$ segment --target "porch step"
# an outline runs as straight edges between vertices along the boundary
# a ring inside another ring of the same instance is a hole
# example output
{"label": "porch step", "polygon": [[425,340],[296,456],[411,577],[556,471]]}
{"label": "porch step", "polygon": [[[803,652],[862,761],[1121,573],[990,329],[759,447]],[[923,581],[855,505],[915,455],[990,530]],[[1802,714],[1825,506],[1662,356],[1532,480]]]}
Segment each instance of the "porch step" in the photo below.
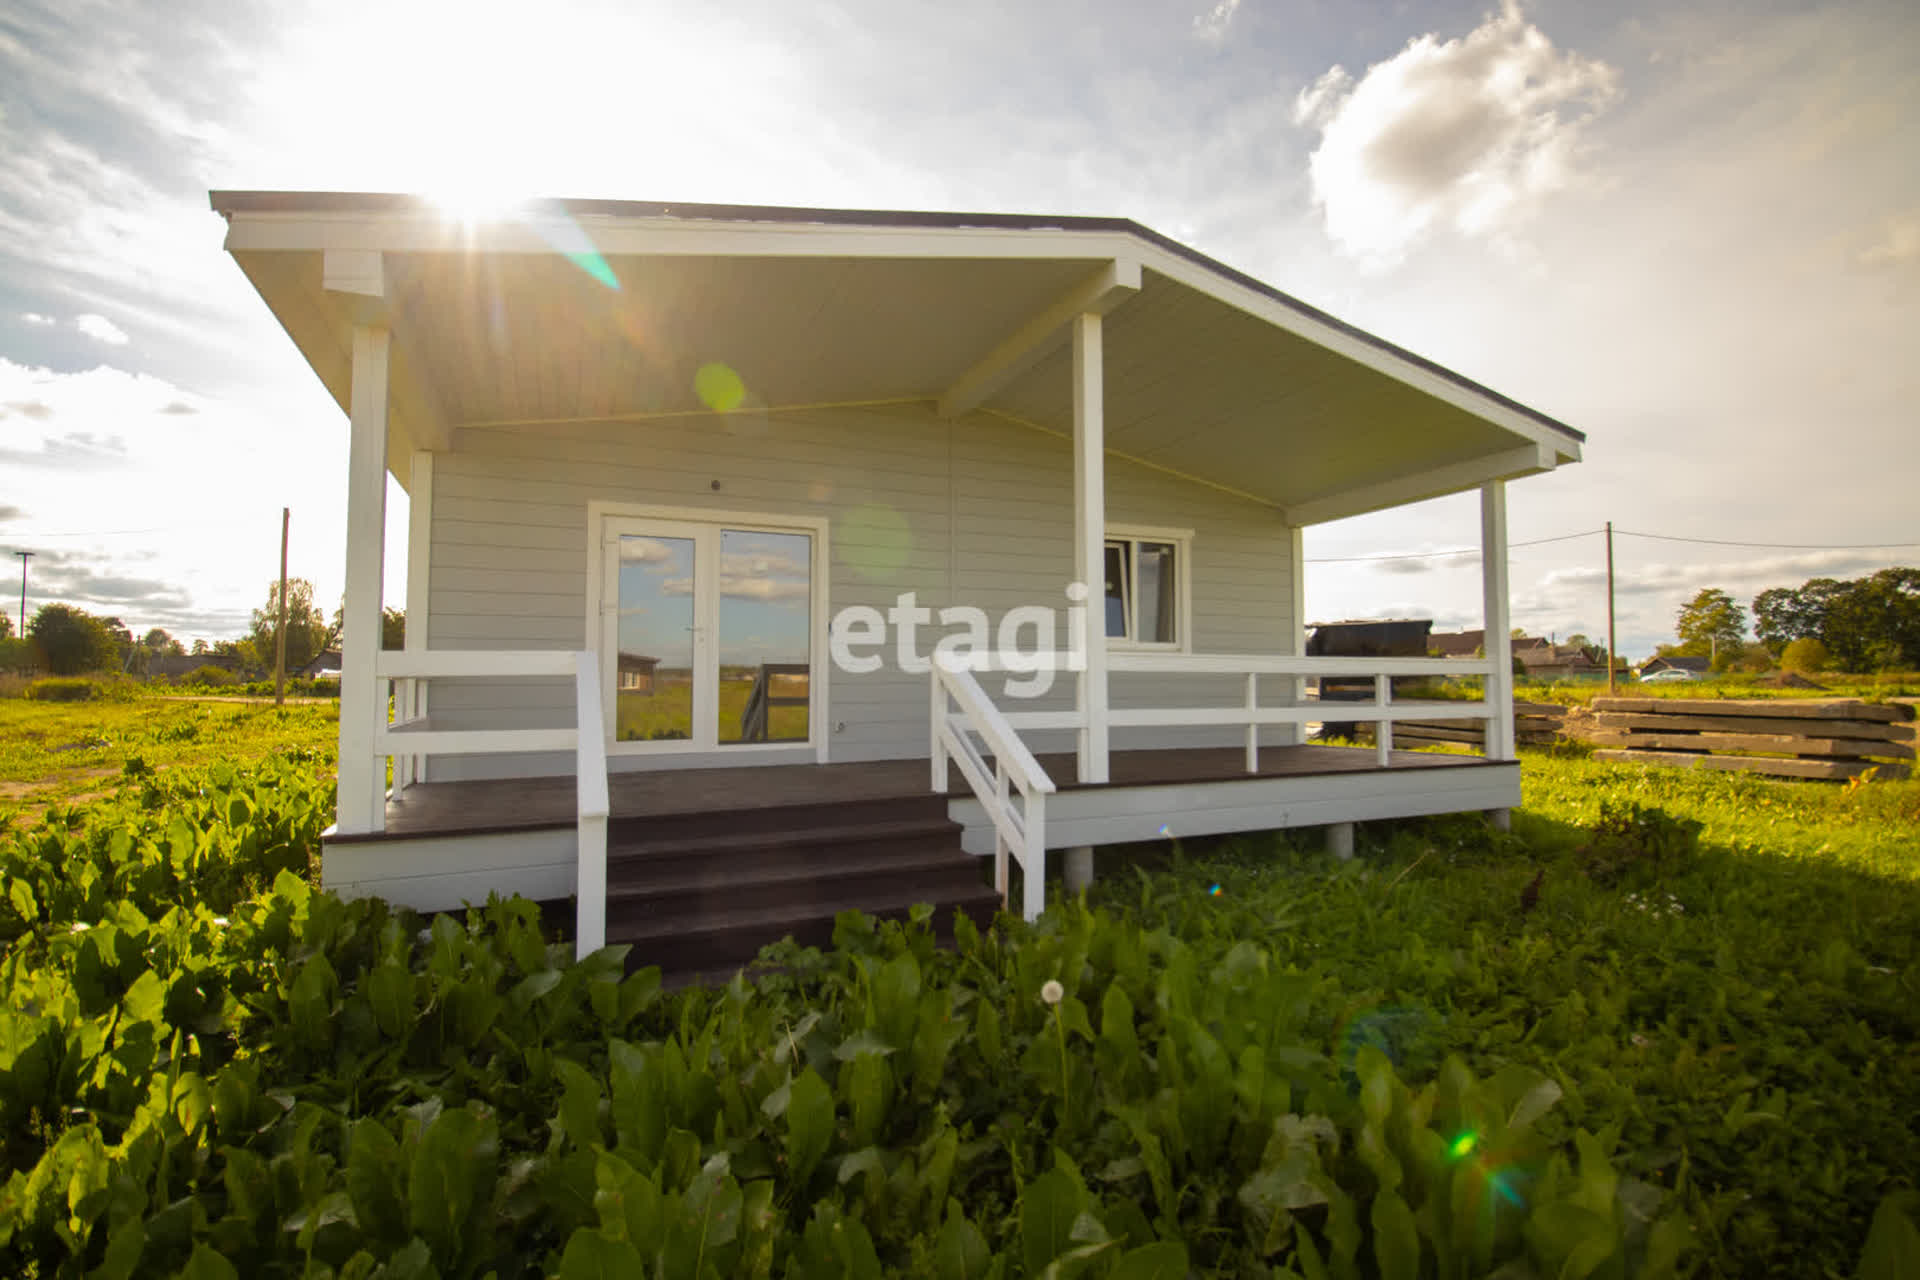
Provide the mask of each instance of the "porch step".
{"label": "porch step", "polygon": [[[749,964],[765,945],[789,937],[802,946],[830,946],[837,913],[854,909],[882,919],[906,919],[913,904],[930,901],[936,895],[885,893],[845,895],[831,901],[737,910],[708,910],[692,915],[625,921],[618,927],[609,919],[608,942],[632,944],[629,966],[658,965],[671,980],[690,973],[710,979]],[[941,941],[951,940],[953,911],[962,910],[984,930],[1000,907],[999,895],[984,884],[960,894],[950,891],[937,896],[932,922]]]}
{"label": "porch step", "polygon": [[634,838],[623,833],[609,835],[609,895],[626,888],[724,887],[738,882],[743,876],[764,874],[768,879],[803,878],[819,875],[825,862],[843,870],[887,870],[905,853],[922,852],[952,858],[961,828],[943,815],[939,819],[807,827],[773,831],[733,831],[695,836]]}
{"label": "porch step", "polygon": [[616,821],[608,835],[607,941],[631,944],[630,965],[658,964],[666,975],[727,973],[751,961],[763,946],[790,936],[803,945],[827,945],[837,913],[853,908],[881,917],[905,918],[916,903],[932,904],[940,936],[949,937],[956,906],[984,927],[1000,905],[998,895],[986,885],[984,862],[961,850],[961,827],[947,818],[945,798],[929,796],[632,818]]}

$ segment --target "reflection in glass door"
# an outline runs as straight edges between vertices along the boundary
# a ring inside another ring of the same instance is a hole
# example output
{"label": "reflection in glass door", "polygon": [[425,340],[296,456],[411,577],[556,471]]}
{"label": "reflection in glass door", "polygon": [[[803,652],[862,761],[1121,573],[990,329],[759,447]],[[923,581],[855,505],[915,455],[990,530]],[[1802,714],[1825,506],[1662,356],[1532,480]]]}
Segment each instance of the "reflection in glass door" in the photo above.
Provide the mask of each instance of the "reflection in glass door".
{"label": "reflection in glass door", "polygon": [[699,679],[701,649],[696,579],[700,530],[684,528],[684,536],[673,536],[676,526],[655,526],[644,534],[621,534],[617,539],[617,616],[614,672],[616,741],[684,740],[693,738],[705,682]]}
{"label": "reflection in glass door", "polygon": [[719,743],[805,742],[809,739],[812,540],[808,534],[723,528],[719,532],[717,579],[718,584],[716,738]]}

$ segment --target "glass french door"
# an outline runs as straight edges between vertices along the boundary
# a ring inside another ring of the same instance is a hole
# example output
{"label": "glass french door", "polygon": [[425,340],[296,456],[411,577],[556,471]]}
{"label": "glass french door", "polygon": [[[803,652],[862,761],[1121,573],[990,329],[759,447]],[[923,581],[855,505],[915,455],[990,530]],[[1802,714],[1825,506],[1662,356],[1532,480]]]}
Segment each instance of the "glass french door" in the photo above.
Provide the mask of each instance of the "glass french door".
{"label": "glass french door", "polygon": [[637,750],[710,750],[737,744],[803,744],[812,740],[815,716],[812,695],[814,538],[799,530],[609,517],[604,537],[602,679],[611,691],[613,740]]}

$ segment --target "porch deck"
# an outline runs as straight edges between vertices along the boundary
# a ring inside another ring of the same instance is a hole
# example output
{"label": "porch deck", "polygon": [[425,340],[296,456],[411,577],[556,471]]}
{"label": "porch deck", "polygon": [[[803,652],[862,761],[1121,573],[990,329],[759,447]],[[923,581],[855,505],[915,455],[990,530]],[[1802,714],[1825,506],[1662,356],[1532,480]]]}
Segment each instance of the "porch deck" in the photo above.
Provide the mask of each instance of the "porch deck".
{"label": "porch deck", "polygon": [[[611,817],[616,820],[923,797],[928,794],[928,763],[924,758],[887,761],[623,772],[610,775]],[[1111,755],[1109,784],[1078,784],[1072,754],[1044,754],[1038,759],[1062,793],[1368,774],[1399,779],[1426,770],[1493,769],[1512,773],[1514,765],[1474,757],[1394,750],[1389,768],[1381,769],[1373,749],[1309,745],[1262,748],[1258,774],[1246,772],[1244,753],[1236,747],[1115,751]],[[575,827],[577,789],[571,776],[416,784],[387,802],[385,831],[363,835],[330,833],[329,846],[420,838],[498,834]],[[948,798],[961,801],[972,795],[957,778]]]}

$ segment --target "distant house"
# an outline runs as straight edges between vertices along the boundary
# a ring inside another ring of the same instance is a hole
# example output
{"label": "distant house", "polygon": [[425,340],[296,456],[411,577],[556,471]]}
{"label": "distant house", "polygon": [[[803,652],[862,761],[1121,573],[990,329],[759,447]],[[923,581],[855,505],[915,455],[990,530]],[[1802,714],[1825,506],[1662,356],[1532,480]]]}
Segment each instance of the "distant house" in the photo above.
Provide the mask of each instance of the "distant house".
{"label": "distant house", "polygon": [[1515,641],[1515,653],[1525,665],[1530,677],[1544,680],[1602,677],[1607,673],[1604,654],[1597,662],[1585,646],[1543,643],[1524,646]]}
{"label": "distant house", "polygon": [[337,648],[324,650],[317,654],[306,663],[290,673],[293,679],[338,679],[341,671],[341,653]]}
{"label": "distant house", "polygon": [[651,694],[654,689],[654,677],[660,658],[622,651],[617,654],[616,688],[619,692],[628,693]]}
{"label": "distant house", "polygon": [[1710,657],[1693,655],[1673,655],[1653,658],[1641,667],[1638,674],[1642,677],[1664,670],[1676,669],[1685,671],[1697,676],[1710,674],[1712,665]]}
{"label": "distant house", "polygon": [[1428,638],[1429,654],[1447,658],[1470,658],[1480,655],[1484,650],[1485,631],[1481,629],[1452,633],[1431,633]]}
{"label": "distant house", "polygon": [[[1446,658],[1470,658],[1484,654],[1485,638],[1484,629],[1451,633],[1434,633],[1428,636],[1428,652]],[[1535,660],[1543,660],[1554,647],[1547,639],[1516,634],[1511,641],[1513,655],[1525,659],[1531,654]]]}
{"label": "distant house", "polygon": [[238,659],[231,656],[209,653],[195,654],[155,654],[148,660],[147,675],[153,678],[177,679],[204,666],[212,666],[225,671],[237,671],[240,666]]}

